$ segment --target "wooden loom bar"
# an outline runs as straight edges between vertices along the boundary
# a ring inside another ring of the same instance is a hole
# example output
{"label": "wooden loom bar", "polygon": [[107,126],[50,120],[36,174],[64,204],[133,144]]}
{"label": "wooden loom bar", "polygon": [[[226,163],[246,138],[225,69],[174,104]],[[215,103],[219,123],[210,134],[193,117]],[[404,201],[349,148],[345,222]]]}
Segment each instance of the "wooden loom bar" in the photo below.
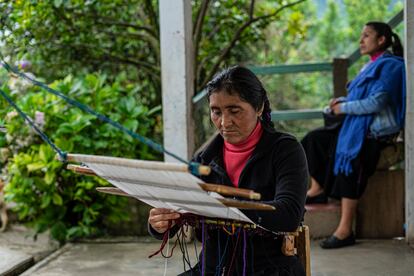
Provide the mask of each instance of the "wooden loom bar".
{"label": "wooden loom bar", "polygon": [[[256,200],[260,200],[261,196],[260,194],[248,189],[237,188],[226,186],[216,184],[204,183],[198,183],[203,190],[209,192],[215,192],[223,195],[230,196],[236,196]],[[95,172],[91,169],[87,167],[69,164],[67,165],[67,169],[71,170],[77,173],[92,176],[96,176]]]}
{"label": "wooden loom bar", "polygon": [[[234,207],[240,209],[249,209],[269,211],[275,210],[275,207],[271,205],[255,202],[245,201],[241,201],[233,199],[223,198],[215,198],[219,201],[224,205],[228,207]],[[114,187],[97,187],[96,190],[100,192],[115,195],[125,196],[132,197],[131,195],[125,192],[118,188]]]}
{"label": "wooden loom bar", "polygon": [[[184,164],[168,162],[152,161],[137,160],[124,158],[117,158],[113,157],[92,155],[76,154],[67,154],[67,161],[72,162],[80,162],[78,163],[86,162],[84,163],[90,162],[102,164],[117,165],[125,167],[129,167],[149,169],[156,170],[165,170],[183,172],[189,172],[188,165]],[[211,168],[207,166],[201,165],[197,168],[200,175],[209,175],[211,171]]]}
{"label": "wooden loom bar", "polygon": [[260,200],[261,198],[261,194],[257,193],[252,190],[240,188],[236,188],[222,185],[207,183],[198,183],[200,186],[204,191],[213,192],[228,196],[236,196],[250,199],[255,200]]}

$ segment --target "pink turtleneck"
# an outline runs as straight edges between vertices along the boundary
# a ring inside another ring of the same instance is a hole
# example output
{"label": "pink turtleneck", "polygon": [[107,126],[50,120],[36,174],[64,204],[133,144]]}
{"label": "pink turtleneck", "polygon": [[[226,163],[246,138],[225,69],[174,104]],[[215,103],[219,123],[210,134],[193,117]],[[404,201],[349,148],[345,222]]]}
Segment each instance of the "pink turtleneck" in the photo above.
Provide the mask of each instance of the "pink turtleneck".
{"label": "pink turtleneck", "polygon": [[226,171],[235,187],[238,187],[240,175],[248,160],[251,156],[263,132],[263,129],[259,120],[255,128],[246,140],[240,143],[236,144],[231,144],[225,141],[224,142],[223,151],[223,155],[224,163]]}
{"label": "pink turtleneck", "polygon": [[380,51],[376,53],[371,56],[370,55],[370,60],[373,62],[374,61],[382,55],[385,51]]}

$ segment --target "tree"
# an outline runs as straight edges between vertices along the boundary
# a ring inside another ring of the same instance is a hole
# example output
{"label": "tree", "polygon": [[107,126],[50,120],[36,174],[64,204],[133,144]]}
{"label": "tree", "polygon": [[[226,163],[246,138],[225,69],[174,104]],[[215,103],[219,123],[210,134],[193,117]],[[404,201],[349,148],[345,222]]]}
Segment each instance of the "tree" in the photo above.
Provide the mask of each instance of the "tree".
{"label": "tree", "polygon": [[[32,62],[35,75],[43,77],[57,89],[119,122],[131,130],[156,140],[160,135],[160,117],[155,115],[159,110],[160,100],[160,63],[157,1],[147,0],[92,0],[18,1],[6,0],[0,2],[0,46],[4,56],[9,56],[12,62],[24,57]],[[49,228],[54,238],[63,241],[67,239],[99,234],[105,225],[104,217],[111,224],[125,218],[126,214],[121,211],[125,203],[122,199],[96,194],[95,187],[103,184],[101,180],[75,175],[64,170],[62,164],[54,159],[54,152],[27,128],[21,128],[22,122],[17,116],[11,116],[5,102],[0,101],[0,118],[11,117],[6,120],[9,134],[0,137],[0,146],[8,151],[8,157],[0,161],[2,165],[7,166],[8,183],[7,194],[8,200],[15,202],[19,217],[32,224],[39,233]],[[219,67],[245,59],[257,40],[264,39],[262,29],[288,9],[305,0],[261,2],[237,0],[230,4],[225,1],[194,1],[194,37],[196,49],[196,83],[198,92]],[[147,159],[155,159],[160,157],[141,144],[137,143],[91,116],[69,107],[51,95],[32,87],[12,96],[21,108],[33,118],[37,111],[45,114],[44,130],[59,147],[69,152],[75,149],[83,153],[108,155]],[[4,86],[6,92],[13,93]]]}
{"label": "tree", "polygon": [[[114,76],[121,71],[127,71],[131,80],[141,84],[147,101],[156,104],[160,104],[160,69],[158,3],[152,0],[82,1],[16,1],[8,0],[1,3],[0,39],[4,40],[11,56],[26,56],[37,61],[38,74],[53,79],[65,76],[69,73],[103,71]],[[206,83],[224,64],[237,63],[257,40],[263,39],[262,30],[273,20],[279,18],[282,12],[306,0],[286,1],[260,1],[250,0],[224,1],[203,0],[194,2],[194,31],[196,86],[196,91],[200,91]]]}

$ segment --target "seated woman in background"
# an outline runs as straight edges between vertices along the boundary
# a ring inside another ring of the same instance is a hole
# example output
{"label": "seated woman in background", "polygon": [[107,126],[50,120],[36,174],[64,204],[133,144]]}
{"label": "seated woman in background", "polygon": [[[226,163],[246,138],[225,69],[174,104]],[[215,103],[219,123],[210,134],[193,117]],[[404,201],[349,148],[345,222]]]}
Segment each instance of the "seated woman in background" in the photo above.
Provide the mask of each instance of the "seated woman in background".
{"label": "seated woman in background", "polygon": [[[252,221],[270,231],[266,235],[248,233],[244,239],[241,232],[230,235],[223,229],[208,229],[205,247],[205,271],[201,271],[203,266],[199,263],[182,275],[305,275],[304,269],[297,256],[287,256],[282,252],[283,236],[274,232],[289,231],[296,231],[303,217],[308,175],[304,152],[299,142],[293,137],[275,130],[271,121],[269,101],[260,80],[247,68],[236,66],[220,72],[207,86],[211,120],[220,133],[195,157],[194,161],[212,167],[211,175],[201,178],[206,182],[254,190],[262,195],[263,202],[275,206],[275,211],[242,210]],[[149,213],[149,232],[154,236],[160,238],[181,215],[173,210],[154,208]],[[201,230],[196,228],[196,237],[201,240]]]}
{"label": "seated woman in background", "polygon": [[[362,195],[366,187],[368,179],[375,171],[381,150],[385,144],[398,135],[404,124],[405,104],[405,73],[403,57],[403,49],[399,38],[386,23],[378,22],[367,22],[363,28],[360,40],[360,51],[362,55],[370,55],[370,60],[347,86],[348,96],[330,100],[329,108],[334,115],[345,114],[342,126],[333,129],[325,127],[312,131],[306,135],[302,141],[307,156],[311,182],[310,188],[307,193],[307,204],[327,202],[327,197],[332,197],[341,200],[341,217],[340,222],[332,236],[321,242],[321,248],[336,248],[355,244],[355,239],[352,229],[352,224],[356,211],[358,200]],[[387,49],[392,47],[392,55]]]}

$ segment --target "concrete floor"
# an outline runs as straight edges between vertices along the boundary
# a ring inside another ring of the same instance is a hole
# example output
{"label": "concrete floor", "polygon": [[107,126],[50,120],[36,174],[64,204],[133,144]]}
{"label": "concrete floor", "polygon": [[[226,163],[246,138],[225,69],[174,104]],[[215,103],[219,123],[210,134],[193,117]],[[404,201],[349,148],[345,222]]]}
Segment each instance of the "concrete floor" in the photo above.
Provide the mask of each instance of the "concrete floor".
{"label": "concrete floor", "polygon": [[[100,276],[113,275],[164,275],[166,259],[158,255],[149,260],[148,256],[159,248],[160,243],[148,237],[137,238],[133,237],[97,240],[86,242],[68,244],[52,253],[56,248],[56,244],[49,242],[46,235],[42,235],[36,242],[29,238],[21,228],[18,232],[14,229],[5,233],[0,233],[0,275],[10,275],[11,268],[17,263],[32,258],[31,267],[21,275],[60,276],[87,276],[96,275]],[[324,250],[318,247],[317,241],[312,241],[311,248],[311,258],[312,276],[346,276],[350,275],[357,276],[380,275],[401,276],[414,275],[414,250],[402,240],[359,240],[357,246],[333,250]],[[176,275],[183,271],[182,256],[180,250],[176,248],[172,258],[167,260],[167,275]],[[191,243],[187,244],[193,265],[195,262],[194,245]],[[200,250],[199,243],[196,250]]]}
{"label": "concrete floor", "polygon": [[356,276],[405,276],[414,275],[414,250],[410,247],[402,240],[359,240],[357,245],[340,249],[328,250],[321,249],[316,242],[313,241],[311,247],[311,262],[312,276],[347,276],[351,275]]}

